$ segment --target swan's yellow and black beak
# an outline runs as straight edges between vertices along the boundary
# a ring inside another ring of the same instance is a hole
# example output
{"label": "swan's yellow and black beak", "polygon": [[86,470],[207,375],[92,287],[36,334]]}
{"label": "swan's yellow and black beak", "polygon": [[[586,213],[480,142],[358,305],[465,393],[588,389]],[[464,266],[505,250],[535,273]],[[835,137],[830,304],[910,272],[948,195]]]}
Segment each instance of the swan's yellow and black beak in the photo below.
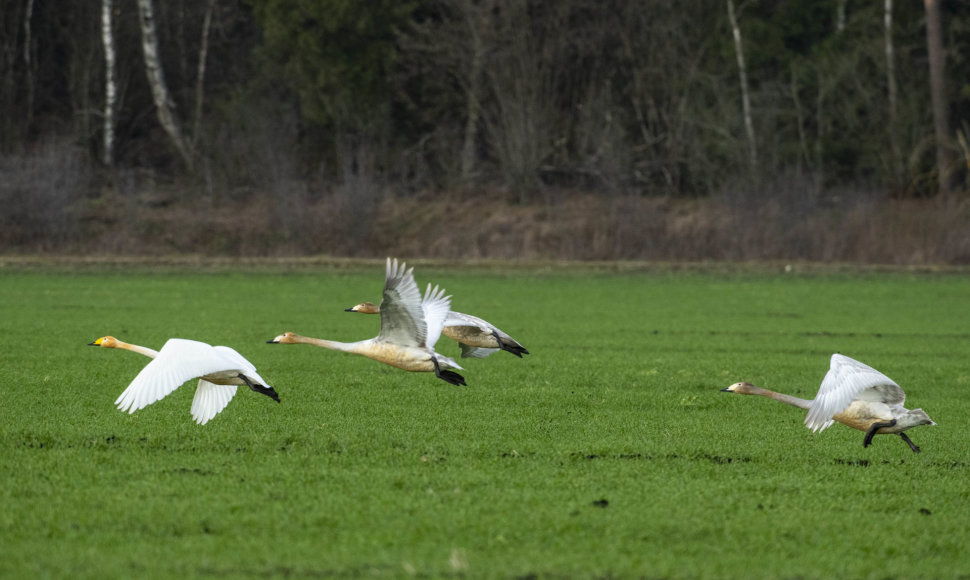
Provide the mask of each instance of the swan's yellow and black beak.
{"label": "swan's yellow and black beak", "polygon": [[351,308],[347,308],[343,311],[348,312],[356,312],[355,307],[349,307]]}
{"label": "swan's yellow and black beak", "polygon": [[100,346],[104,339],[100,338],[92,342],[88,343],[88,346]]}

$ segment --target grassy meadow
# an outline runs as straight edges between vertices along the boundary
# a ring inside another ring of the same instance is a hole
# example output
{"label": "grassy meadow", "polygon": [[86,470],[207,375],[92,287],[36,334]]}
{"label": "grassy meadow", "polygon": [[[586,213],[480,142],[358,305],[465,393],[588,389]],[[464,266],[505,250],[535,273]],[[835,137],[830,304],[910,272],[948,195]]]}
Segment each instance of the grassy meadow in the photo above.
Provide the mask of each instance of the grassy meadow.
{"label": "grassy meadow", "polygon": [[[970,385],[970,277],[966,273],[702,271],[417,266],[418,284],[440,283],[454,296],[453,309],[483,317],[508,332],[533,353],[521,360],[501,352],[483,360],[461,359],[468,387],[455,388],[429,374],[407,373],[366,359],[305,345],[265,344],[282,331],[349,341],[376,335],[379,318],[342,312],[354,303],[381,297],[383,263],[340,267],[194,269],[5,267],[0,275],[0,578],[403,578],[954,578],[970,576],[970,451],[966,394]],[[202,427],[189,414],[195,381],[131,416],[116,410],[112,403],[149,359],[134,353],[89,347],[87,343],[105,334],[157,349],[171,336],[236,347],[280,394],[281,404],[241,388],[226,410]],[[862,433],[838,424],[817,435],[803,427],[804,412],[770,400],[718,392],[738,379],[806,398],[813,397],[834,351],[852,356],[886,373],[906,389],[908,408],[923,407],[939,425],[907,432],[923,452],[915,455],[897,436],[880,435],[864,450]],[[437,350],[458,358],[457,346],[442,337]]]}

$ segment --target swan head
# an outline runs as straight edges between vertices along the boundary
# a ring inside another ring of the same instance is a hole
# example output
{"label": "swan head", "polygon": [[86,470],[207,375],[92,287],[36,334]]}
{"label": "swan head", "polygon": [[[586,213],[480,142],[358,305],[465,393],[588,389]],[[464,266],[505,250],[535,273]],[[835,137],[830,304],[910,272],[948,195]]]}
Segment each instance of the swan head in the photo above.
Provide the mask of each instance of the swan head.
{"label": "swan head", "polygon": [[118,341],[115,337],[111,336],[105,336],[87,344],[90,346],[98,346],[106,348],[118,348]]}
{"label": "swan head", "polygon": [[757,394],[756,390],[759,389],[754,385],[748,382],[740,382],[732,384],[728,387],[720,390],[724,392],[729,392],[741,394]]}
{"label": "swan head", "polygon": [[298,342],[296,339],[297,335],[292,332],[285,332],[281,334],[270,340],[266,343],[273,344],[294,344]]}
{"label": "swan head", "polygon": [[900,423],[907,427],[913,427],[923,425],[936,425],[922,409],[918,408],[919,409],[909,410],[903,417],[897,418],[897,423]]}
{"label": "swan head", "polygon": [[379,307],[370,302],[363,302],[350,308],[345,309],[346,312],[355,312],[369,314],[376,314],[380,313]]}

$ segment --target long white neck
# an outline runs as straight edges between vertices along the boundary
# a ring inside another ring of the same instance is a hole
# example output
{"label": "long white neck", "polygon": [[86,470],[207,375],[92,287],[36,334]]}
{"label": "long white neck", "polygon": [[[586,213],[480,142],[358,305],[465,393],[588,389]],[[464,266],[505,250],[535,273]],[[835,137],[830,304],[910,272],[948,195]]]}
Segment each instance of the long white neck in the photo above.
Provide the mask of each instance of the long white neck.
{"label": "long white neck", "polygon": [[141,354],[153,359],[159,355],[158,351],[142,346],[128,343],[118,340],[116,348],[124,349]]}
{"label": "long white neck", "polygon": [[368,341],[361,341],[350,343],[295,335],[292,340],[295,343],[309,344],[332,350],[351,353],[355,353],[359,351],[361,344]]}
{"label": "long white neck", "polygon": [[758,395],[764,396],[802,409],[809,409],[813,401],[803,399],[789,395],[754,386],[750,386],[746,390],[745,394]]}

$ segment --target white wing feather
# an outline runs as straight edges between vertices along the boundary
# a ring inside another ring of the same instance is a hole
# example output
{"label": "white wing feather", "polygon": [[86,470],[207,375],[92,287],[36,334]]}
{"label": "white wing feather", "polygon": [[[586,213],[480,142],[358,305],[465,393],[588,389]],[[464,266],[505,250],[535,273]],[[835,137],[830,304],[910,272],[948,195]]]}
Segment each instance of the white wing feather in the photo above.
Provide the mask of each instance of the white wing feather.
{"label": "white wing feather", "polygon": [[190,379],[221,371],[236,370],[238,362],[210,345],[205,343],[184,339],[169,339],[159,352],[158,356],[145,366],[128,387],[115,402],[120,410],[132,413],[163,398]]}
{"label": "white wing feather", "polygon": [[903,404],[905,397],[903,390],[886,375],[860,362],[840,354],[834,354],[831,359],[830,369],[823,379],[817,395],[809,408],[805,422],[806,426],[814,431],[821,431],[832,424],[834,415],[843,411],[855,400],[862,400],[885,403],[889,405]]}
{"label": "white wing feather", "polygon": [[235,395],[238,387],[234,385],[217,385],[200,378],[191,408],[191,414],[198,424],[204,425],[219,413],[224,410]]}
{"label": "white wing feather", "polygon": [[404,346],[424,347],[427,335],[427,327],[424,314],[421,295],[413,276],[413,268],[408,270],[403,262],[399,265],[397,259],[392,260],[387,258],[385,284],[380,307],[381,329],[376,339]]}
{"label": "white wing feather", "polygon": [[436,286],[433,289],[429,283],[421,304],[427,328],[427,333],[424,345],[428,348],[433,349],[441,334],[450,310],[451,297],[444,295],[445,291]]}
{"label": "white wing feather", "polygon": [[[191,409],[191,413],[194,419],[201,425],[205,424],[219,413],[224,410],[237,392],[237,385],[218,385],[200,378]],[[238,370],[254,383],[270,387],[256,372],[254,365],[235,350],[226,346],[214,346],[213,348],[224,356],[227,361],[231,361],[233,365],[230,370]]]}

